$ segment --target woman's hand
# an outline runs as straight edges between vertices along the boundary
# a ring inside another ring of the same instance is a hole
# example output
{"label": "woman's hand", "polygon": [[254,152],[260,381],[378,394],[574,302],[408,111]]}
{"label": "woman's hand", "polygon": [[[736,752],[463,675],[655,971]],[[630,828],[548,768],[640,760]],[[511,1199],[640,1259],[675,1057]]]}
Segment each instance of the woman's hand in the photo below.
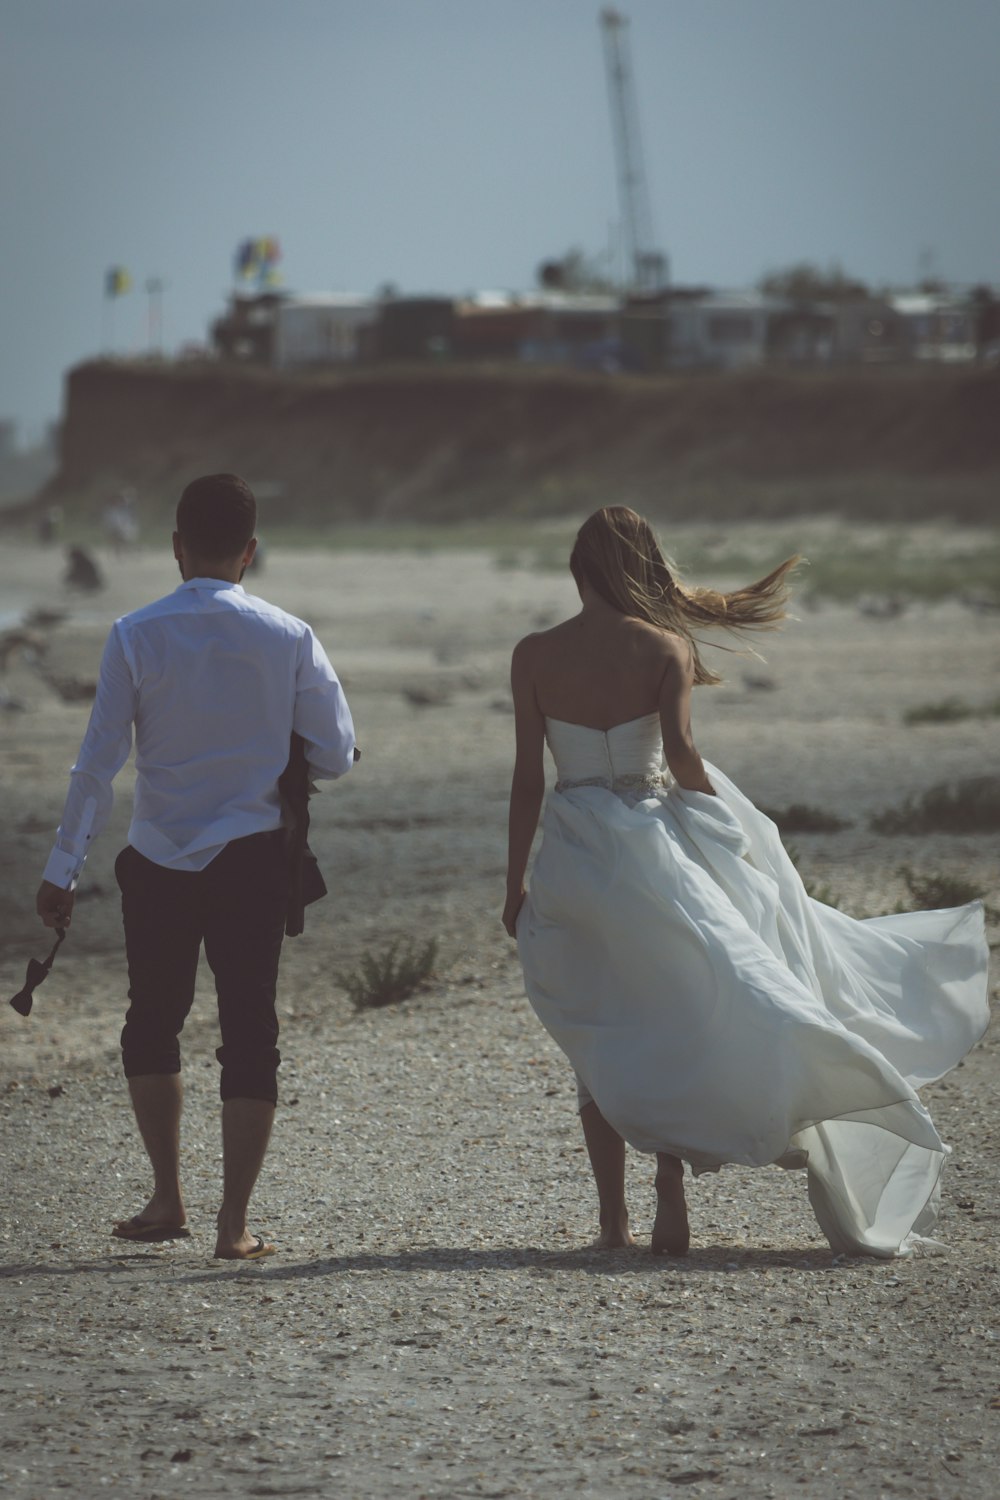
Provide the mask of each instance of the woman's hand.
{"label": "woman's hand", "polygon": [[691,711],[691,696],[694,680],[694,657],[689,645],[673,637],[665,637],[664,643],[667,659],[659,694],[659,712],[665,759],[672,775],[681,788],[714,796],[716,792],[710,782],[692,736],[690,717]]}
{"label": "woman's hand", "polygon": [[516,938],[516,924],[518,916],[526,896],[526,892],[523,887],[520,891],[508,895],[502,917],[502,922],[506,931],[511,938]]}
{"label": "woman's hand", "polygon": [[544,719],[536,702],[532,665],[535,636],[528,636],[517,645],[512,656],[511,684],[515,715],[516,756],[511,788],[508,823],[508,855],[506,879],[507,898],[502,917],[503,926],[511,938],[516,937],[516,921],[525,897],[525,874],[545,792],[545,780],[543,763]]}

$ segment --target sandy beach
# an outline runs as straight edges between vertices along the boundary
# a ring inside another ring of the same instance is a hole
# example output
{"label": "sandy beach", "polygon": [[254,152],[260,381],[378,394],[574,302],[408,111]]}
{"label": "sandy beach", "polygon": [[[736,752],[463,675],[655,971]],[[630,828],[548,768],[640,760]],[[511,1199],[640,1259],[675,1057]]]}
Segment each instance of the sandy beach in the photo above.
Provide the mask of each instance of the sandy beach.
{"label": "sandy beach", "polygon": [[[997,1331],[1000,1107],[995,1031],[925,1098],[953,1154],[945,1170],[940,1252],[885,1263],[833,1258],[809,1211],[803,1174],[729,1169],[690,1185],[693,1246],[687,1261],[654,1261],[647,1249],[653,1209],[652,1162],[629,1159],[635,1250],[595,1253],[596,1212],[570,1072],[525,1002],[514,949],[500,927],[512,734],[506,671],[514,641],[575,608],[571,579],[519,555],[428,548],[418,551],[272,551],[252,590],[314,623],[348,689],[364,757],[354,773],[313,800],[313,843],[331,891],[282,959],[280,1115],[252,1211],[280,1253],[260,1266],[211,1261],[219,1168],[215,1020],[206,970],[185,1036],[187,1106],[184,1147],[191,1239],[164,1246],[121,1245],[108,1230],[144,1202],[145,1169],[116,1055],[126,984],[113,861],[127,834],[131,769],[118,777],[115,813],[89,860],[70,934],[28,1020],[0,1012],[4,1203],[0,1255],[7,1357],[0,1375],[0,1487],[11,1497],[333,1496],[646,1497],[993,1500],[1000,1449]],[[952,698],[983,707],[1000,699],[1000,614],[953,598],[890,610],[818,598],[763,647],[767,663],[725,655],[726,684],[696,696],[699,748],[765,808],[804,803],[845,820],[841,832],[794,834],[802,874],[858,917],[910,900],[901,870],[966,878],[1000,909],[996,833],[879,835],[869,819],[933,785],[997,771],[1000,717],[908,725],[906,710]],[[32,909],[110,620],[176,585],[170,546],[102,560],[108,586],[93,596],[66,595],[60,553],[10,539],[0,555],[0,599],[7,624],[40,606],[62,613],[9,652],[0,680],[0,977],[11,994],[47,941]],[[366,952],[434,937],[439,949],[429,985],[401,1005],[355,1013],[342,984]],[[762,525],[755,540],[765,568],[779,560]],[[803,524],[802,551],[825,545],[823,528]]]}

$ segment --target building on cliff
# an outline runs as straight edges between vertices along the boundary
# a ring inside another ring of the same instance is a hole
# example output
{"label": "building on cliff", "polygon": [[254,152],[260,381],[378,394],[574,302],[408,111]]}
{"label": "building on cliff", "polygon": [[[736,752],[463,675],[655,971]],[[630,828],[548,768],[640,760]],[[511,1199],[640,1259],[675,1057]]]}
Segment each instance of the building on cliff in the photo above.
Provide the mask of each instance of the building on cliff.
{"label": "building on cliff", "polygon": [[222,358],[284,370],[342,366],[360,362],[432,360],[509,361],[606,371],[737,370],[763,365],[875,364],[908,361],[965,362],[981,356],[983,312],[967,297],[934,293],[885,294],[833,302],[787,298],[759,291],[674,286],[644,294],[583,293],[543,288],[528,294],[481,293],[457,299],[439,295],[370,297],[342,292],[298,297],[285,292],[233,293],[227,312],[211,326],[213,346]]}
{"label": "building on cliff", "polygon": [[551,291],[541,291],[528,294],[481,293],[457,303],[454,327],[454,351],[462,357],[476,359],[516,359],[527,363],[576,366],[596,364],[601,350],[613,351],[620,339],[621,299],[610,295]]}
{"label": "building on cliff", "polygon": [[271,363],[278,369],[357,362],[365,354],[378,316],[378,305],[372,298],[354,294],[324,294],[289,298],[278,303],[274,310],[274,333]]}

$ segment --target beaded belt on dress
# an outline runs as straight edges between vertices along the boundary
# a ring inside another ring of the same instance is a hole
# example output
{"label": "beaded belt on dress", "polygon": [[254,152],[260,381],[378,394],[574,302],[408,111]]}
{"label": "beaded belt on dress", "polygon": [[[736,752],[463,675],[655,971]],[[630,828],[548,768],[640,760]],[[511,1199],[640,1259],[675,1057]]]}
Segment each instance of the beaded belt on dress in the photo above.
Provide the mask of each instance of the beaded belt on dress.
{"label": "beaded belt on dress", "polygon": [[556,783],[555,791],[562,792],[581,787],[597,786],[613,792],[641,792],[651,795],[663,790],[666,783],[662,773],[626,773],[613,778],[599,776],[577,780],[561,780]]}

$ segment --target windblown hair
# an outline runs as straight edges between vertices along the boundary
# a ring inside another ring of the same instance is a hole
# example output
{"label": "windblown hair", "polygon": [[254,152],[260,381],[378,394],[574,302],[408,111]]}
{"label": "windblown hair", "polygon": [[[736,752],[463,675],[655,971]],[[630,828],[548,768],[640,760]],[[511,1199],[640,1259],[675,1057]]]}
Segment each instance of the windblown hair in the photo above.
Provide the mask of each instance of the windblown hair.
{"label": "windblown hair", "polygon": [[223,473],[199,477],[189,483],[181,495],[176,511],[176,529],[185,543],[198,557],[214,561],[232,558],[244,550],[255,532],[257,513],[255,497],[246,482],[237,475]]}
{"label": "windblown hair", "polygon": [[703,664],[693,632],[695,628],[718,628],[738,635],[746,631],[776,628],[787,615],[787,576],[802,559],[797,555],[789,558],[764,578],[729,593],[685,584],[678,576],[675,565],[664,555],[648,522],[627,507],[616,506],[599,509],[580,528],[570,559],[570,569],[577,583],[588,583],[604,600],[625,615],[636,617],[682,637],[692,646],[695,684],[717,684],[723,679]]}

